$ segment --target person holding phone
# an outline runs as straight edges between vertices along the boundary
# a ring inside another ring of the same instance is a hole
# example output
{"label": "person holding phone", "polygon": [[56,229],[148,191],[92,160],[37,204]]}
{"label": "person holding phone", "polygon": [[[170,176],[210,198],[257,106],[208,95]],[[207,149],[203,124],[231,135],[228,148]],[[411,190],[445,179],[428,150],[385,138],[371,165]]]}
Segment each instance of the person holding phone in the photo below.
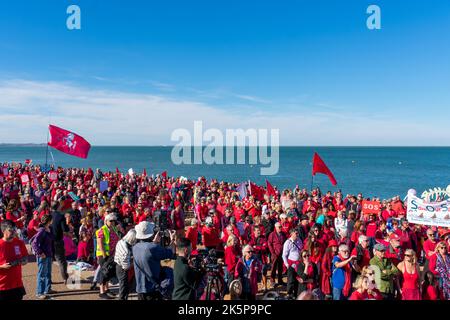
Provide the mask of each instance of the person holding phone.
{"label": "person holding phone", "polygon": [[332,272],[333,300],[345,300],[350,294],[352,282],[352,271],[355,267],[354,266],[357,256],[350,256],[350,252],[349,247],[345,244],[341,244],[338,250],[338,254],[333,258],[332,265]]}

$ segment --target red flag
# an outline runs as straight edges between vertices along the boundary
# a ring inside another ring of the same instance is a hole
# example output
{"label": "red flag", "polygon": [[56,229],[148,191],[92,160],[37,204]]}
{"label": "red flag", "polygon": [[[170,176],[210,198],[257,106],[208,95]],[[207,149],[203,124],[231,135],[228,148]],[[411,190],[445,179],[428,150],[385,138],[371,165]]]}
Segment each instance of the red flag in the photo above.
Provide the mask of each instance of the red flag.
{"label": "red flag", "polygon": [[117,166],[116,168],[116,174],[120,174],[120,172]]}
{"label": "red flag", "polygon": [[50,142],[49,140],[48,145],[58,150],[67,154],[86,159],[88,155],[91,145],[82,137],[74,133],[58,127],[49,124],[50,138]]}
{"label": "red flag", "polygon": [[145,167],[143,170],[143,174],[142,174],[145,178],[147,175],[147,173]]}
{"label": "red flag", "polygon": [[161,176],[163,176],[165,180],[166,178],[167,180],[167,171],[165,171],[161,173]]}
{"label": "red flag", "polygon": [[265,190],[261,187],[251,182],[249,184],[249,192],[256,200],[260,200],[263,201],[264,199]]}
{"label": "red flag", "polygon": [[32,162],[32,160],[30,159],[26,159],[25,162],[25,164],[30,165]]}
{"label": "red flag", "polygon": [[267,194],[270,196],[276,197],[274,196],[276,196],[276,192],[272,185],[270,184],[268,180],[266,180],[267,190]]}
{"label": "red flag", "polygon": [[313,177],[316,173],[320,173],[324,174],[328,176],[333,186],[337,184],[337,182],[333,174],[320,157],[315,151],[313,159],[313,166],[312,173]]}

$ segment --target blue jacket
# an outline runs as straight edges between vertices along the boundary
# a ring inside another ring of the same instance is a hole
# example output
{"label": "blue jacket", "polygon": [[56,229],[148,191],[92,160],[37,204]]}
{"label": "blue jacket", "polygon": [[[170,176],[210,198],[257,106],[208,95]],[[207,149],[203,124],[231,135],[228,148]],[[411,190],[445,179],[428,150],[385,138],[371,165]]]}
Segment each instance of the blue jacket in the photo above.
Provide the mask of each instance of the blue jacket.
{"label": "blue jacket", "polygon": [[174,252],[170,249],[164,248],[159,245],[152,242],[138,242],[133,248],[134,266],[136,281],[136,293],[153,293],[155,290],[154,285],[160,283],[160,276],[161,266],[160,264],[162,260],[170,259],[174,259]]}

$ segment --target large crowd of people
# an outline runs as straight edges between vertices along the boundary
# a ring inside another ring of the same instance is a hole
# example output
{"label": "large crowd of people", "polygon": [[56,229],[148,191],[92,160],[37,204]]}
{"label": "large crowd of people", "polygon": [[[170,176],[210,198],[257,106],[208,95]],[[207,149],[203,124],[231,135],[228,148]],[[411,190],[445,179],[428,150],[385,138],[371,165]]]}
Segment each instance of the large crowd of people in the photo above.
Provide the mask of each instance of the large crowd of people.
{"label": "large crowd of people", "polygon": [[[320,189],[275,190],[270,196],[263,187],[246,189],[244,195],[240,184],[206,179],[190,180],[183,177],[168,177],[166,173],[160,175],[134,174],[77,168],[53,168],[44,172],[39,165],[4,163],[0,171],[0,300],[22,299],[26,293],[22,280],[22,266],[28,262],[27,243],[36,259],[37,267],[36,299],[47,299],[56,292],[52,289],[52,263],[57,261],[62,280],[68,281],[68,261],[82,262],[95,268],[92,290],[99,289],[99,299],[125,299],[134,291],[141,300],[166,299],[223,299],[226,295],[234,299],[256,300],[275,290],[284,299],[371,300],[450,300],[450,232],[448,228],[413,225],[406,219],[406,208],[399,196],[382,200],[379,213],[363,214],[361,206],[363,195],[344,195],[339,191],[322,193]],[[118,295],[113,294],[109,287],[112,280],[119,284]],[[169,259],[175,260],[173,264],[163,262]]]}

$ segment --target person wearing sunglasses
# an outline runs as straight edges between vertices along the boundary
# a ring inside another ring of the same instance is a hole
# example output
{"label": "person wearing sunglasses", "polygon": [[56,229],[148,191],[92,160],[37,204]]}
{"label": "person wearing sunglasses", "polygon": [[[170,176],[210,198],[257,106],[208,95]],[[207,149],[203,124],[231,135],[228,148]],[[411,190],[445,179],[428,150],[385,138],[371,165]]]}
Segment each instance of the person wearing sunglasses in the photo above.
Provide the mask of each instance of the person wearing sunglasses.
{"label": "person wearing sunglasses", "polygon": [[332,278],[333,296],[333,300],[344,300],[350,295],[352,280],[352,270],[354,270],[354,260],[357,258],[354,256],[350,256],[350,251],[348,245],[344,244],[340,244],[338,251],[338,254],[333,258],[332,265]]}
{"label": "person wearing sunglasses", "polygon": [[421,300],[420,283],[420,273],[419,266],[417,262],[417,258],[415,252],[411,249],[407,249],[404,256],[404,260],[398,264],[397,268],[399,269],[401,273],[403,278],[403,282],[400,291],[403,300]]}
{"label": "person wearing sunglasses", "polygon": [[435,233],[432,228],[428,228],[426,231],[426,235],[427,239],[424,241],[423,246],[423,250],[425,254],[425,260],[426,258],[425,265],[425,269],[429,269],[429,263],[430,259],[435,253],[436,246],[438,242],[436,238]]}
{"label": "person wearing sunglasses", "polygon": [[311,257],[308,250],[303,250],[301,254],[301,259],[298,265],[297,270],[297,274],[296,278],[298,282],[298,289],[297,296],[305,291],[312,291],[318,287],[318,283],[319,277],[317,265],[311,261]]}
{"label": "person wearing sunglasses", "polygon": [[237,262],[235,270],[234,278],[240,280],[242,284],[242,288],[241,299],[246,300],[256,300],[256,295],[258,291],[258,283],[262,276],[262,267],[260,261],[255,257],[253,253],[254,251],[252,246],[246,245],[242,251],[243,257]]}
{"label": "person wearing sunglasses", "polygon": [[[448,300],[450,299],[450,256],[448,252],[447,244],[443,240],[437,244],[436,249],[436,254],[435,256],[436,260],[435,265],[435,275],[439,276],[440,280],[440,286],[442,290],[445,299]],[[430,265],[431,267],[431,260]]]}

